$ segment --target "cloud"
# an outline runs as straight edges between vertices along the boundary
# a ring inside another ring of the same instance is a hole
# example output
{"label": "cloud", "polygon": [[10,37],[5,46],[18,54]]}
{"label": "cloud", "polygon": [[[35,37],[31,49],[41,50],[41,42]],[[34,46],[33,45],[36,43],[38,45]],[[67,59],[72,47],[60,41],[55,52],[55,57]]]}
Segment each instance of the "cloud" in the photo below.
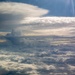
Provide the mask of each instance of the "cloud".
{"label": "cloud", "polygon": [[[59,36],[75,36],[75,24],[74,26],[75,22],[75,18],[67,17],[68,18],[64,17],[34,17],[36,18],[32,17],[28,17],[23,20],[19,22],[23,23],[20,25],[19,24],[14,27],[18,26],[16,27],[18,28],[14,29],[14,34],[15,35],[17,36],[17,33],[15,33],[16,32],[20,32],[21,30],[21,35],[24,36],[41,36],[39,35],[44,36],[54,35]],[[9,27],[11,28],[10,25]]]}
{"label": "cloud", "polygon": [[21,21],[24,23],[37,23],[35,24],[39,23],[43,23],[46,24],[44,23],[51,24],[60,24],[64,23],[67,24],[75,22],[74,20],[75,18],[73,17],[40,17],[42,18],[38,17],[28,17],[23,20]]}
{"label": "cloud", "polygon": [[[12,62],[12,61],[0,61],[0,65],[1,66],[0,69],[1,69],[0,72],[0,74],[2,69],[3,69],[2,74],[4,73],[4,71],[6,71],[5,74],[12,72],[12,74],[15,73],[15,72],[18,73],[19,72],[20,75],[22,73],[22,74],[34,74],[37,75],[38,72],[37,72],[36,68],[37,69],[37,67],[34,64],[21,64],[22,63]],[[23,72],[23,73],[22,72]]]}
{"label": "cloud", "polygon": [[[44,36],[48,35],[52,35],[63,36],[74,36],[75,34],[74,35],[75,29],[75,24],[74,26],[75,22],[75,18],[71,17],[35,17],[37,18],[32,17],[28,17],[21,21],[23,24],[27,24],[29,25],[25,26],[24,25],[20,27],[19,26],[19,31],[20,29],[23,30],[23,36],[24,34],[27,35],[35,35],[35,36],[40,35],[46,35]],[[26,34],[27,31],[31,31],[30,32],[29,34],[28,33]]]}
{"label": "cloud", "polygon": [[[31,5],[22,3],[8,2],[1,2],[0,5],[0,13],[5,14],[21,14],[25,16],[25,17],[29,17],[28,16],[30,17],[33,16],[31,17],[40,16],[47,14],[49,12],[47,10],[40,8],[36,6]],[[39,10],[39,14],[38,12]],[[6,7],[5,8],[5,6],[6,6]]]}
{"label": "cloud", "polygon": [[71,70],[75,70],[75,66],[69,65],[68,64],[68,68]]}
{"label": "cloud", "polygon": [[75,22],[75,18],[73,17],[42,17],[40,16],[44,15],[48,13],[48,10],[43,9],[36,6],[35,6],[28,4],[21,3],[11,2],[0,2],[0,30],[4,30],[8,31],[14,28],[15,28],[16,31],[19,32],[17,31],[22,31],[22,35],[24,36],[28,35],[27,36],[29,35],[30,36],[34,35],[33,36],[43,35],[41,36],[46,35],[44,36],[48,35],[52,35],[63,36],[75,36],[75,24],[74,26]]}
{"label": "cloud", "polygon": [[[43,9],[36,6],[35,6],[28,4],[21,3],[11,2],[0,2],[0,29],[10,29],[17,26],[17,27],[22,24],[21,22],[24,18],[29,17],[35,17],[44,15],[48,13],[48,10]],[[38,11],[39,11],[39,12],[38,13]]]}

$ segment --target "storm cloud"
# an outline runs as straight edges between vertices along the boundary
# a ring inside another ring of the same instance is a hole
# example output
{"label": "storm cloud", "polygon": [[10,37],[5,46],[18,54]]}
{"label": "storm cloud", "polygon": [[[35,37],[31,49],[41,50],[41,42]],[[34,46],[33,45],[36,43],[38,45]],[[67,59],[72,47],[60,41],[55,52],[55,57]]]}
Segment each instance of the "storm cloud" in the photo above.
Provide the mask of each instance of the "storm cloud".
{"label": "storm cloud", "polygon": [[[48,10],[42,9],[36,6],[35,6],[28,4],[21,3],[11,2],[0,2],[0,29],[10,29],[14,27],[15,26],[23,24],[21,22],[24,18],[29,17],[35,17],[44,15],[48,13]],[[38,12],[39,10],[39,14]]]}
{"label": "storm cloud", "polygon": [[[75,22],[75,18],[73,17],[44,17],[43,15],[47,14],[49,11],[44,9],[40,8],[39,7],[28,4],[23,3],[9,2],[0,2],[0,30],[4,30],[8,31],[14,29],[15,29],[15,32],[22,31],[23,36],[28,35],[54,35],[69,36],[67,35],[71,36],[73,35],[75,31],[74,31],[75,29],[75,25],[74,27]],[[60,33],[61,31],[61,35]]]}

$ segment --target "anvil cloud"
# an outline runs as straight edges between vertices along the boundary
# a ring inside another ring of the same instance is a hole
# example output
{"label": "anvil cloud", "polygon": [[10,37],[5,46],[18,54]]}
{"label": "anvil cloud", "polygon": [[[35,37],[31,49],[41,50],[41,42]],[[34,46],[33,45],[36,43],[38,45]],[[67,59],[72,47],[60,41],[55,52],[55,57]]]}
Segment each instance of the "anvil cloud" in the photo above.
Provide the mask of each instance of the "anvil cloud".
{"label": "anvil cloud", "polygon": [[20,22],[20,21],[27,17],[36,17],[44,15],[48,13],[48,10],[43,9],[36,6],[35,6],[28,4],[23,3],[9,2],[0,2],[0,17],[1,15],[0,20],[0,29],[10,29],[17,25],[23,24]]}

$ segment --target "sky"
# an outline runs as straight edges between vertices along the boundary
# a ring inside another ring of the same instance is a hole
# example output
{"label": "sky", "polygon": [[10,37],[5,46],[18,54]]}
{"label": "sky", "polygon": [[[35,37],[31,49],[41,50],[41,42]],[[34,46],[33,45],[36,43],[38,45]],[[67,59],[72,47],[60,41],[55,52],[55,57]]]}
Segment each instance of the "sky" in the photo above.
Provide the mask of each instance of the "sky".
{"label": "sky", "polygon": [[75,14],[74,9],[75,11],[75,7],[74,3],[75,5],[75,0],[0,0],[0,1],[4,1],[17,2],[29,4],[37,6],[41,8],[46,9],[49,11],[47,15],[46,13],[46,16],[74,16]]}
{"label": "sky", "polygon": [[[38,75],[41,69],[48,72],[48,70],[54,70],[54,72],[59,70],[60,70],[61,67],[61,71],[65,70],[65,68],[67,72],[67,69],[69,74],[69,69],[71,73],[71,70],[75,70],[75,66],[72,66],[70,63],[66,68],[61,65],[56,65],[57,63],[61,62],[61,60],[65,62],[68,58],[70,60],[71,58],[67,56],[75,56],[75,51],[74,53],[75,46],[74,48],[75,43],[74,40],[75,38],[62,38],[63,37],[75,37],[75,0],[0,0],[0,69],[2,66],[2,70],[5,74],[5,70],[9,71],[8,74],[12,73],[12,71],[16,71],[19,73],[25,71],[29,72],[35,75]],[[37,61],[36,57],[39,57],[43,55],[47,56],[48,53],[48,58],[47,61],[49,58],[49,54],[50,52],[50,59],[56,62],[56,64],[53,64],[53,63],[49,65],[45,64],[45,60],[43,60],[47,58],[47,57],[43,59],[39,59],[40,62],[38,63],[38,59]],[[7,38],[3,37],[3,40],[1,36],[13,36],[11,37],[17,36],[17,42],[14,38],[9,38],[6,40]],[[54,37],[55,36],[61,36],[61,38],[61,39],[48,38],[48,36],[50,37],[50,36]],[[30,37],[31,36],[46,36],[47,38],[43,38],[39,37],[40,38]],[[19,36],[29,36],[29,37],[24,39],[18,37]],[[44,52],[39,52],[39,51],[43,51]],[[57,55],[56,58],[55,57],[56,54]],[[55,58],[51,57],[51,56],[55,56],[53,57]],[[57,69],[56,71],[57,67],[58,66],[58,70]],[[29,64],[25,64],[28,63],[29,61]],[[23,44],[21,43],[22,41],[23,43]],[[18,45],[15,44],[18,43]],[[23,52],[23,53],[20,52],[24,51]],[[39,71],[39,72],[36,71],[40,70]],[[63,51],[66,50],[65,52]],[[65,56],[66,58],[63,57]],[[2,73],[1,71],[0,74]],[[24,43],[24,47],[23,45]],[[53,53],[53,55],[51,54]],[[62,52],[62,56],[61,54]],[[52,50],[54,51],[51,51]],[[48,52],[45,52],[46,51]],[[72,59],[73,61],[73,58]]]}
{"label": "sky", "polygon": [[[16,31],[20,30],[18,31],[22,30],[23,32],[23,34],[28,35],[44,35],[45,32],[45,35],[60,35],[60,32],[62,33],[61,35],[68,35],[72,33],[74,34],[74,26],[75,20],[74,13],[75,15],[74,8],[75,10],[74,6],[75,7],[74,3],[75,5],[75,1],[71,0],[65,0],[67,1],[63,0],[0,0],[0,31],[12,31],[12,29],[15,29]],[[67,30],[68,32],[65,31]]]}

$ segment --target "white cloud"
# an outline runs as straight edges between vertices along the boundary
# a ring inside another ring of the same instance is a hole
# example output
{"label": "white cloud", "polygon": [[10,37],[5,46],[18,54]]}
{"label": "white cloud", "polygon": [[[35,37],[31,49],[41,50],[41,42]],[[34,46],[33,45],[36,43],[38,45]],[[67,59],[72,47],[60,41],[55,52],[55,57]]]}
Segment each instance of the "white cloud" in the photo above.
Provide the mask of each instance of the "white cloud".
{"label": "white cloud", "polygon": [[9,61],[11,62],[7,61],[0,61],[0,66],[1,66],[6,69],[9,70],[22,70],[28,68],[30,68],[34,70],[37,69],[35,65],[33,64],[23,64],[15,62]]}
{"label": "white cloud", "polygon": [[42,18],[38,17],[29,17],[25,18],[23,21],[22,19],[22,23],[44,23],[48,24],[46,23],[51,24],[62,24],[63,23],[64,24],[75,23],[75,17],[40,17]]}
{"label": "white cloud", "polygon": [[23,3],[9,2],[0,2],[0,29],[7,29],[7,30],[11,29],[15,27],[17,27],[22,24],[24,24],[20,22],[23,20],[25,19],[23,18],[30,17],[37,17],[42,16],[48,13],[48,10],[43,9],[36,6],[35,6],[28,4]]}
{"label": "white cloud", "polygon": [[69,65],[68,64],[68,68],[71,70],[75,70],[75,66]]}
{"label": "white cloud", "polygon": [[28,17],[23,20],[21,22],[25,24],[28,24],[28,26],[23,27],[25,26],[18,28],[23,30],[29,30],[30,32],[26,34],[26,32],[27,31],[23,32],[23,36],[24,34],[27,35],[35,35],[33,36],[42,35],[51,35],[64,36],[75,36],[74,31],[75,33],[75,25],[74,27],[75,22],[75,18],[71,17],[35,17],[37,18],[32,17]]}
{"label": "white cloud", "polygon": [[[1,2],[0,5],[0,13],[5,14],[21,14],[25,16],[25,17],[29,17],[28,16],[30,17],[33,16],[31,17],[40,16],[47,14],[49,12],[47,10],[40,8],[39,7],[28,4],[21,3],[9,2]],[[38,11],[39,11],[39,12],[38,13]]]}

